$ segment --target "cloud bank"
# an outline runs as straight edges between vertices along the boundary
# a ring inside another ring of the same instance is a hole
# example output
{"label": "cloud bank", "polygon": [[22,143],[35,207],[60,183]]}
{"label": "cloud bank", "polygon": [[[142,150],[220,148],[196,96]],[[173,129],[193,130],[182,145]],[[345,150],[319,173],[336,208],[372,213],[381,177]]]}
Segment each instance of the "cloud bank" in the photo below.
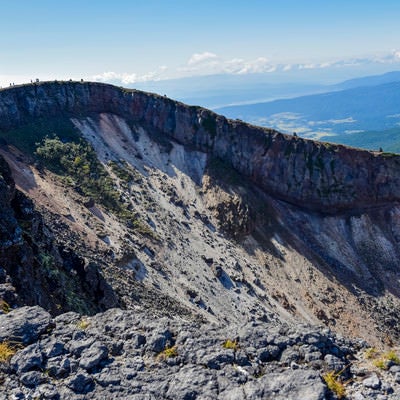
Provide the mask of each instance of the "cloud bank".
{"label": "cloud bank", "polygon": [[89,78],[96,81],[125,84],[131,84],[139,82],[155,81],[195,76],[218,74],[228,74],[241,75],[259,73],[271,73],[278,72],[287,73],[295,71],[308,70],[336,69],[350,67],[356,67],[380,64],[399,64],[400,68],[400,50],[395,49],[388,53],[364,57],[332,60],[319,62],[306,63],[276,63],[263,56],[254,59],[246,60],[242,58],[237,58],[225,59],[210,51],[198,52],[191,55],[185,63],[173,68],[165,66],[161,66],[152,71],[141,74],[133,72],[114,72],[110,71],[95,75]]}

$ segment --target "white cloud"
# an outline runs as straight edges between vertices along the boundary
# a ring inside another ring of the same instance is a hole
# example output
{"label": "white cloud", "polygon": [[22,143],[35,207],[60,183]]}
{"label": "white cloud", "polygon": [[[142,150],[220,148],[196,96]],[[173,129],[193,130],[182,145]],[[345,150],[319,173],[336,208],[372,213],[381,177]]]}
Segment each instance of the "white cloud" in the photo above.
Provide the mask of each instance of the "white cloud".
{"label": "white cloud", "polygon": [[153,71],[140,75],[136,73],[117,73],[111,71],[96,75],[91,78],[95,81],[104,82],[110,82],[114,83],[119,82],[123,84],[132,84],[137,82],[154,81],[160,80],[162,79],[166,79],[166,77],[163,77],[164,72],[169,68],[163,65],[159,67],[156,71]]}
{"label": "white cloud", "polygon": [[194,73],[194,72],[202,74],[218,73],[239,74],[273,72],[277,69],[277,65],[272,65],[266,57],[260,57],[253,60],[245,60],[241,58],[236,58],[225,60],[222,59],[215,54],[210,52],[205,52],[203,53],[194,53],[187,63],[187,65],[177,70],[183,73]]}
{"label": "white cloud", "polygon": [[245,60],[241,58],[236,58],[225,60],[210,52],[206,52],[202,53],[194,53],[186,65],[177,69],[178,73],[185,76],[195,75],[220,74],[236,74],[265,73],[277,71],[278,65],[272,64],[266,57],[259,57],[253,60]]}
{"label": "white cloud", "polygon": [[236,73],[242,69],[244,64],[245,64],[245,60],[244,60],[240,58],[235,58],[225,62],[224,71],[227,73],[235,74]]}
{"label": "white cloud", "polygon": [[245,62],[243,61],[240,65],[240,69],[235,73],[239,74],[258,73],[268,72],[272,72],[276,71],[277,67],[276,65],[272,65],[267,58],[263,57],[262,57],[257,58],[257,59]]}
{"label": "white cloud", "polygon": [[200,64],[207,63],[211,60],[213,60],[217,58],[217,55],[211,52],[205,51],[207,52],[199,53],[194,53],[190,58],[187,63],[189,66],[196,65]]}

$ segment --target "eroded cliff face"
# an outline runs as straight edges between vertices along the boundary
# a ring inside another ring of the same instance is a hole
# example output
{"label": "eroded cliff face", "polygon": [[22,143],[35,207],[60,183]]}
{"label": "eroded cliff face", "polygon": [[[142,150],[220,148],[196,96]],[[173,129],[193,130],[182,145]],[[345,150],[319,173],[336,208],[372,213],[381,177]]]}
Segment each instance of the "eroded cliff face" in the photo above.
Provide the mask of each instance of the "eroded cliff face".
{"label": "eroded cliff face", "polygon": [[[0,92],[0,134],[7,143],[12,143],[11,135],[22,126],[26,135],[36,122],[51,119],[66,120],[90,144],[118,190],[119,200],[141,222],[136,226],[129,226],[105,207],[82,195],[78,184],[70,185],[8,144],[0,145],[0,152],[11,166],[17,188],[32,200],[53,233],[58,247],[68,244],[70,257],[81,254],[86,261],[82,266],[66,263],[68,272],[85,280],[85,266],[99,264],[116,298],[103,295],[100,307],[112,307],[115,301],[128,308],[143,307],[152,315],[178,315],[221,323],[244,322],[253,320],[322,323],[343,334],[364,338],[376,344],[400,338],[400,322],[396,312],[400,305],[398,260],[400,255],[399,157],[309,141],[226,119],[207,110],[178,103],[161,96],[94,83],[54,82],[6,89]],[[82,290],[96,298],[99,292],[84,286]],[[13,197],[13,183],[4,179],[8,192]]]}
{"label": "eroded cliff face", "polygon": [[119,304],[111,288],[103,278],[98,264],[89,262],[89,255],[82,252],[73,251],[66,241],[45,224],[42,215],[36,210],[32,201],[16,188],[10,169],[4,158],[0,155],[0,310],[6,311],[11,307],[26,305],[40,305],[56,314],[69,310],[79,311],[85,313],[92,313]]}
{"label": "eroded cliff face", "polygon": [[171,100],[165,97],[133,90],[128,90],[100,83],[50,82],[1,90],[0,95],[0,129],[4,131],[39,118],[49,118],[63,115],[72,116],[89,115],[93,113],[111,113],[122,117],[133,125],[137,124],[163,136],[171,138],[182,144],[218,157],[229,164],[268,193],[302,207],[326,213],[331,213],[340,210],[367,208],[400,200],[400,156],[382,154],[347,148],[339,145],[329,145],[284,135],[275,131],[252,126],[240,121],[232,121],[199,107],[191,107]]}

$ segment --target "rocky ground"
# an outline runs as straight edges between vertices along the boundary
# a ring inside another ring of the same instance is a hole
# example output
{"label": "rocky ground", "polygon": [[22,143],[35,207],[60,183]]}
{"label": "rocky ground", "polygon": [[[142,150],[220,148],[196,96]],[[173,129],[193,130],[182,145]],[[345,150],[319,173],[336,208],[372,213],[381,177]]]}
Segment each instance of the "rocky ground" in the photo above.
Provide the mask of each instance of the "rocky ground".
{"label": "rocky ground", "polygon": [[[400,387],[400,366],[390,360],[383,369],[376,368],[366,356],[372,352],[365,342],[345,340],[326,329],[302,325],[295,326],[257,321],[241,325],[222,326],[194,323],[178,318],[153,318],[139,309],[126,311],[115,308],[88,318],[69,311],[53,319],[42,307],[21,307],[0,316],[0,343],[9,343],[16,353],[0,363],[1,399],[169,399],[173,400],[204,399],[269,399],[318,400],[334,398],[363,399],[399,399]],[[343,382],[345,393],[338,397],[328,388],[324,378],[328,372],[334,372],[336,381]]]}

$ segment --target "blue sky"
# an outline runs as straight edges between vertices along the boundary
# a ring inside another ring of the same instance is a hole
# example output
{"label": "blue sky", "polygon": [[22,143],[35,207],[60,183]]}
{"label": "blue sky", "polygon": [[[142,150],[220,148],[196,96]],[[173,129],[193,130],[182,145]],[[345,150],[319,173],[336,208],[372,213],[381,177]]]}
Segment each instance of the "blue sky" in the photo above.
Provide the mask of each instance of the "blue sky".
{"label": "blue sky", "polygon": [[120,82],[126,84],[147,80],[220,73],[244,74],[257,72],[270,73],[303,69],[342,68],[346,65],[371,65],[370,72],[400,69],[400,2],[388,0],[374,1],[366,0],[298,1],[290,0],[270,1],[266,0],[196,1],[170,0],[59,1],[49,0],[0,0],[2,17],[0,27],[0,86],[12,81],[19,82],[32,78],[51,79],[81,78]]}

